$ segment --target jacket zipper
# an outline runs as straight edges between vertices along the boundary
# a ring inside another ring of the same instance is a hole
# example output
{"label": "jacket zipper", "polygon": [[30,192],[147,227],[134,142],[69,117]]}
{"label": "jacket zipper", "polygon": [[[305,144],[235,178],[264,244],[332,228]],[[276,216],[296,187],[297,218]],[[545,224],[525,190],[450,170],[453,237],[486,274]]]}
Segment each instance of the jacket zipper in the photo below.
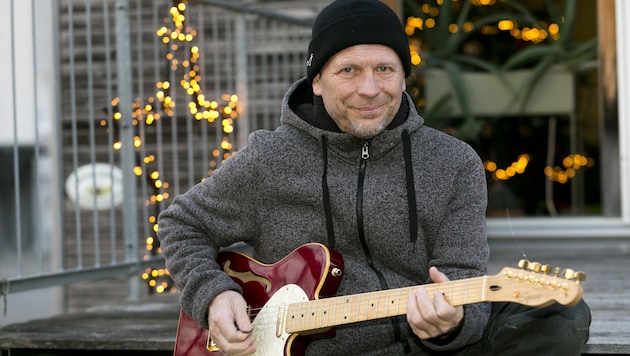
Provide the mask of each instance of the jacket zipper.
{"label": "jacket zipper", "polygon": [[363,200],[363,194],[365,173],[368,159],[369,157],[369,141],[366,141],[361,150],[361,158],[359,166],[356,200],[356,210],[357,226],[359,239],[363,248],[365,256],[370,267],[375,270],[375,269],[367,243],[364,232],[364,223]]}
{"label": "jacket zipper", "polygon": [[[369,141],[366,141],[363,147],[362,146],[361,157],[363,159],[362,164],[364,165],[365,163],[364,161],[368,159],[369,157]],[[364,168],[366,167],[362,167]]]}
{"label": "jacket zipper", "polygon": [[[368,265],[378,277],[382,291],[389,289],[389,288],[385,278],[381,271],[376,268],[373,261],[366,239],[364,229],[363,193],[365,173],[366,171],[367,161],[370,156],[369,151],[370,141],[366,141],[361,150],[361,159],[359,167],[356,202],[356,213],[358,234],[364,253]],[[410,346],[406,340],[401,339],[401,334],[400,323],[401,317],[393,317],[390,319],[392,326],[395,340],[400,341],[406,353],[410,352]]]}
{"label": "jacket zipper", "polygon": [[368,265],[378,274],[381,284],[384,289],[387,287],[384,279],[381,274],[376,268],[372,259],[365,235],[364,228],[363,194],[364,186],[364,182],[367,163],[370,156],[369,149],[370,142],[366,141],[361,150],[361,159],[359,169],[356,199],[356,213],[358,234]]}

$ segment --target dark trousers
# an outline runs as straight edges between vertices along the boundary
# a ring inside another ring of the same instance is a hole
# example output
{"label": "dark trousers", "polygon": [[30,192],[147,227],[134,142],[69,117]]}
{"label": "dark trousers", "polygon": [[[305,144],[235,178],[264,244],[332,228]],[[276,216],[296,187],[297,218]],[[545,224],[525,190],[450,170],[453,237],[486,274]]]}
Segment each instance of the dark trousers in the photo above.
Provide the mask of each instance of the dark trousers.
{"label": "dark trousers", "polygon": [[584,345],[588,339],[591,320],[590,307],[582,300],[576,305],[572,307],[555,304],[541,308],[533,308],[513,303],[492,303],[492,310],[490,319],[480,341],[453,355],[503,355],[516,356],[520,355],[535,356],[541,356],[560,355],[564,356],[581,355]]}

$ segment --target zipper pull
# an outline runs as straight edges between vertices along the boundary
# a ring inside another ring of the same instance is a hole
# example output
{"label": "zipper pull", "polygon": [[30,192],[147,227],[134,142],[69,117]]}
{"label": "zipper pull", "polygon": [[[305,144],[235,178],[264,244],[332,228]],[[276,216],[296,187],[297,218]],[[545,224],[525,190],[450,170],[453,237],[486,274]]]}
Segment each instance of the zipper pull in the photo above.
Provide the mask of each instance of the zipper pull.
{"label": "zipper pull", "polygon": [[369,141],[366,141],[363,147],[362,146],[361,158],[365,160],[369,158]]}

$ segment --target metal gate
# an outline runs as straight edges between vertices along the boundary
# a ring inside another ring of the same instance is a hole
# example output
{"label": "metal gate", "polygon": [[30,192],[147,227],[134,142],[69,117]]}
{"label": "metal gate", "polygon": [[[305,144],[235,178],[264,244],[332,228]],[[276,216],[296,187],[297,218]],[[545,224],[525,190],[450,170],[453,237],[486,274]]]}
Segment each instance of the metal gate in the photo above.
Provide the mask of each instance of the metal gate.
{"label": "metal gate", "polygon": [[[177,195],[209,175],[229,156],[245,144],[250,131],[261,128],[272,129],[278,125],[281,97],[292,82],[303,76],[311,20],[328,1],[285,1],[241,4],[233,1],[101,0],[64,0],[45,2],[11,0],[5,25],[9,34],[2,47],[11,49],[0,64],[11,90],[3,96],[1,107],[11,109],[0,120],[4,133],[0,135],[0,194],[7,198],[2,200],[0,271],[1,294],[64,285],[68,308],[89,303],[170,290],[170,285],[155,235],[157,214]],[[77,282],[130,275],[121,286],[119,280],[85,298],[86,288],[73,289]]]}

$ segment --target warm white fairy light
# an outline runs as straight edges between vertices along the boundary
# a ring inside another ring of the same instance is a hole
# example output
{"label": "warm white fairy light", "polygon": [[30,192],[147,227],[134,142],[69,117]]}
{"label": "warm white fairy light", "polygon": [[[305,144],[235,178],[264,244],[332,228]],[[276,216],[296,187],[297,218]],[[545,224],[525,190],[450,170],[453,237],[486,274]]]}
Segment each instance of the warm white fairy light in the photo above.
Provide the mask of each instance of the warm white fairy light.
{"label": "warm white fairy light", "polygon": [[[209,100],[201,88],[202,79],[198,62],[201,56],[199,46],[191,45],[197,34],[195,30],[185,26],[186,0],[181,0],[169,10],[171,28],[164,26],[157,30],[156,34],[169,49],[165,57],[169,64],[171,70],[181,74],[180,86],[190,98],[187,106],[196,121],[204,120],[210,122],[220,119],[224,135],[220,144],[220,149],[213,150],[213,157],[225,160],[233,154],[233,146],[228,135],[234,132],[234,122],[238,116],[238,96],[226,94],[219,100]],[[143,104],[138,97],[134,101],[131,115],[133,126],[151,126],[164,117],[173,118],[176,102],[171,95],[172,85],[168,80],[157,82],[155,95],[147,99]],[[145,202],[148,207],[166,201],[170,196],[168,192],[169,183],[162,178],[160,172],[148,168],[155,163],[155,155],[149,154],[141,159],[134,168],[134,174],[139,177],[146,176],[150,182],[153,193]],[[167,270],[163,268],[157,269],[149,268],[140,276],[157,293],[175,290]],[[156,215],[151,215],[148,220],[153,234],[145,239],[146,250],[148,254],[144,256],[145,260],[149,258],[149,254],[158,254],[162,252],[157,245],[156,235],[158,228]],[[120,98],[114,98],[111,103],[114,110],[112,123],[117,124],[122,117],[121,113],[116,110]],[[143,143],[141,137],[136,135],[132,143],[136,152],[140,153]],[[215,159],[208,163],[210,167],[207,173],[211,175],[218,166]],[[113,150],[121,150],[123,143],[118,140],[113,143]],[[100,120],[100,126],[108,127],[108,120]],[[186,52],[182,50],[189,47],[191,49]],[[186,58],[180,58],[182,54]],[[144,167],[140,163],[144,163]]]}

